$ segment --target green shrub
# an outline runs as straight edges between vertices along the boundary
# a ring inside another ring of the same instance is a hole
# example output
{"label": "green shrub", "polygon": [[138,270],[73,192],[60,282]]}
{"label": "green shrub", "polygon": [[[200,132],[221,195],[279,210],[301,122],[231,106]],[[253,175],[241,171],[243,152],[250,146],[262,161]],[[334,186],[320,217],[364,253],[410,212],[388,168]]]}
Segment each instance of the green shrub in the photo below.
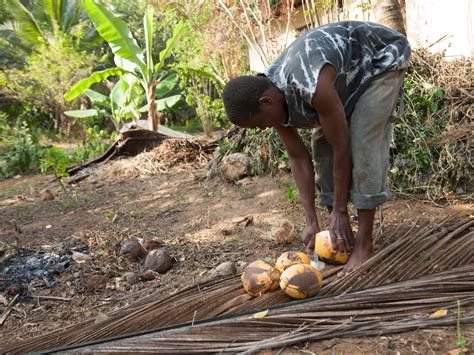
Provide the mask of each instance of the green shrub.
{"label": "green shrub", "polygon": [[28,126],[26,122],[13,126],[7,121],[6,115],[2,113],[0,116],[0,135],[2,148],[0,152],[0,160],[3,160],[3,164],[0,167],[0,178],[10,177],[19,174],[25,174],[33,171],[37,168],[40,157],[41,147],[38,142],[38,136]]}

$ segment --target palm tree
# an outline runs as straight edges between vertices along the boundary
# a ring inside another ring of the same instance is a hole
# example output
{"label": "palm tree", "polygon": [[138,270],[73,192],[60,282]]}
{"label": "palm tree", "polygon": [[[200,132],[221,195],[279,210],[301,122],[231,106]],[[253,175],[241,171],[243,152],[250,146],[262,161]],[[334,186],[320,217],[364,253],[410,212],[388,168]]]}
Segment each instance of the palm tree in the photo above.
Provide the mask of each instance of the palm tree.
{"label": "palm tree", "polygon": [[16,67],[23,58],[35,51],[39,51],[52,42],[62,37],[67,37],[77,44],[79,48],[97,44],[98,35],[88,18],[87,14],[84,9],[82,0],[0,0],[0,36],[3,48],[14,52],[14,54],[2,52],[2,57],[16,58]]}
{"label": "palm tree", "polygon": [[376,21],[397,31],[406,35],[405,27],[399,0],[372,0],[371,2],[373,13],[375,17]]}

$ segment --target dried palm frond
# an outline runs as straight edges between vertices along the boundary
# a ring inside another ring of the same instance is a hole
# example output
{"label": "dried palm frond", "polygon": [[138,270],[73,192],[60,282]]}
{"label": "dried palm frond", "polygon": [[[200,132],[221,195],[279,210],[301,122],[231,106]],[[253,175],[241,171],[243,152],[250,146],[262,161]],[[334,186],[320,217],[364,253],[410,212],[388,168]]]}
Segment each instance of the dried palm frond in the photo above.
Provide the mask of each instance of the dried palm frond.
{"label": "dried palm frond", "polygon": [[[423,328],[456,324],[456,315],[453,310],[445,317],[438,318],[430,316],[437,308],[455,309],[459,300],[462,308],[474,304],[474,264],[433,275],[426,276],[416,279],[350,293],[336,297],[315,298],[296,304],[270,310],[264,318],[256,319],[249,315],[227,317],[212,321],[205,321],[199,324],[187,325],[168,330],[159,331],[141,335],[127,336],[114,340],[98,342],[80,347],[68,348],[68,352],[117,352],[124,349],[132,349],[137,352],[143,351],[163,353],[230,352],[246,352],[251,353],[259,350],[285,346],[308,340],[320,340],[337,337],[381,335]],[[469,313],[462,316],[463,323],[474,323],[474,312]]]}
{"label": "dried palm frond", "polygon": [[[474,220],[468,213],[463,216],[456,215],[437,222],[408,225],[401,224],[390,226],[375,242],[377,249],[376,255],[347,277],[335,280],[337,268],[330,268],[322,272],[326,282],[319,296],[304,302],[306,308],[312,301],[317,306],[314,310],[320,310],[323,304],[333,305],[324,316],[326,329],[331,334],[343,335],[347,333],[333,333],[340,327],[351,335],[368,325],[364,323],[362,328],[354,328],[356,323],[345,324],[351,315],[371,314],[372,306],[389,301],[402,302],[393,304],[401,307],[399,311],[417,311],[426,310],[422,304],[427,301],[432,309],[451,305],[454,298],[465,299],[467,305],[474,290],[473,274],[474,262]],[[37,351],[110,337],[155,330],[168,326],[207,319],[226,314],[236,314],[290,302],[289,298],[281,291],[272,292],[254,299],[243,291],[239,276],[225,279],[205,281],[183,289],[166,298],[156,293],[110,314],[108,319],[96,324],[94,319],[8,346],[1,350],[9,352],[26,352]],[[395,316],[393,329],[405,329],[418,324],[415,317],[411,323],[403,323]],[[280,310],[292,310],[292,302]],[[227,339],[218,333],[211,335],[218,339]],[[243,325],[236,322],[235,332]],[[271,332],[266,327],[267,337],[271,338]],[[391,318],[384,319],[382,323],[391,322]],[[338,320],[341,316],[346,320],[342,323]],[[297,319],[298,327],[304,324]]]}

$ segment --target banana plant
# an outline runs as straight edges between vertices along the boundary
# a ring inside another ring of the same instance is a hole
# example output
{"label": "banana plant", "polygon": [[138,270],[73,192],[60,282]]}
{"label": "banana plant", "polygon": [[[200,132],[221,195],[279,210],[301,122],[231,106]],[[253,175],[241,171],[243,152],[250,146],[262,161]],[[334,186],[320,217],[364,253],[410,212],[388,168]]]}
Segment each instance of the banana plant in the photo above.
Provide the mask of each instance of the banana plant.
{"label": "banana plant", "polygon": [[179,101],[180,95],[162,98],[162,101],[156,101],[157,94],[169,93],[177,80],[176,74],[169,74],[165,70],[165,61],[170,55],[173,47],[186,28],[186,24],[180,21],[174,29],[173,34],[166,42],[166,46],[160,53],[156,64],[154,64],[152,54],[153,26],[153,7],[148,7],[144,16],[145,50],[140,48],[127,25],[110,11],[98,0],[84,0],[84,6],[98,33],[109,45],[115,56],[114,61],[117,67],[94,73],[90,77],[77,82],[64,97],[68,101],[72,100],[81,94],[93,84],[105,79],[109,76],[129,74],[134,76],[143,89],[147,103],[146,108],[139,111],[148,111],[149,129],[155,131],[159,128],[159,119],[157,113],[157,103],[159,109],[170,107]]}
{"label": "banana plant", "polygon": [[86,89],[82,92],[88,97],[92,104],[92,108],[84,110],[76,110],[64,112],[67,116],[78,119],[86,119],[100,116],[109,118],[113,124],[116,131],[119,131],[123,123],[129,119],[137,120],[141,117],[139,111],[144,99],[144,92],[137,80],[132,74],[124,74],[114,86],[111,91],[109,97],[91,89]]}

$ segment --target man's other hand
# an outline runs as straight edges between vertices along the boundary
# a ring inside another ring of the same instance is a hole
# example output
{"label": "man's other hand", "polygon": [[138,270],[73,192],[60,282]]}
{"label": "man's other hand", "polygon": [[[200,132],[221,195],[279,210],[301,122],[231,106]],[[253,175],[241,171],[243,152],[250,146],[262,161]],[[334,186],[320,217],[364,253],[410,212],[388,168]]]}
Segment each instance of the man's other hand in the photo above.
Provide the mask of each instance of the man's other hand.
{"label": "man's other hand", "polygon": [[316,234],[320,232],[320,230],[318,226],[307,224],[303,232],[302,238],[303,242],[306,247],[308,251],[312,253],[314,251],[315,243],[315,238]]}

